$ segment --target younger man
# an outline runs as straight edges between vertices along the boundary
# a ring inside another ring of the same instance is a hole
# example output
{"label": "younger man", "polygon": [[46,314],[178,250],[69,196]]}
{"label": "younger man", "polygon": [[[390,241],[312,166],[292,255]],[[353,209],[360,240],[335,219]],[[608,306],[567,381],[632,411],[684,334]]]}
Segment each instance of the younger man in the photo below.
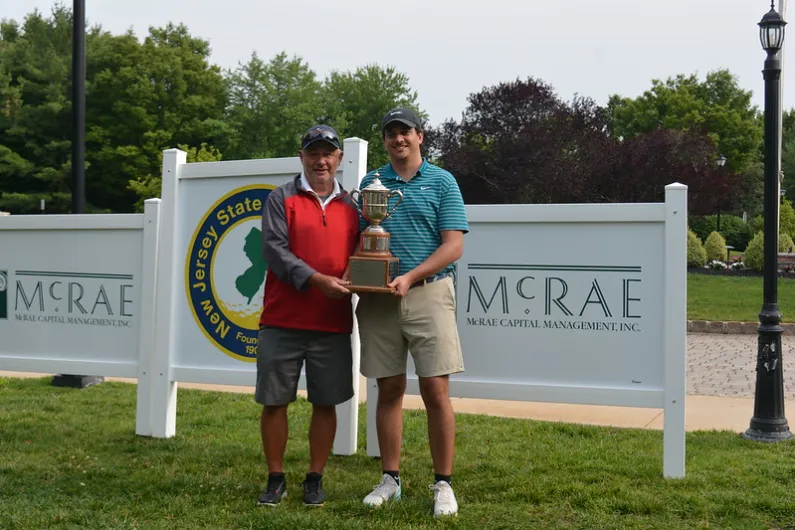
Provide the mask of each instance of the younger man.
{"label": "younger man", "polygon": [[[406,386],[407,351],[411,351],[428,417],[428,433],[435,474],[434,493],[434,516],[456,515],[458,507],[451,485],[455,431],[455,417],[449,398],[449,375],[464,371],[456,320],[453,266],[463,253],[463,235],[469,231],[465,208],[456,179],[448,172],[425,161],[420,152],[423,136],[421,121],[411,109],[397,108],[388,112],[381,122],[383,141],[391,162],[378,169],[379,179],[386,188],[402,191],[403,201],[392,215],[380,224],[390,233],[390,250],[400,261],[399,276],[389,285],[395,289],[394,295],[362,293],[356,310],[361,341],[361,372],[365,377],[377,379],[379,391],[376,418],[383,473],[381,483],[363,500],[366,505],[378,506],[390,499],[400,499],[402,489],[399,474],[399,463],[403,424],[402,401]],[[365,188],[375,178],[373,172],[365,176],[360,187]],[[363,219],[361,229],[368,224]]]}

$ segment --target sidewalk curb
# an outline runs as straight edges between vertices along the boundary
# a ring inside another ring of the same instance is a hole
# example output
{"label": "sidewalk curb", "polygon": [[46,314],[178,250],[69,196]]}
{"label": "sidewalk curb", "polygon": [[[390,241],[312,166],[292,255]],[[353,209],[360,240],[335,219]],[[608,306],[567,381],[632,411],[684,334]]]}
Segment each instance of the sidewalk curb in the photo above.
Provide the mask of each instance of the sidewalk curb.
{"label": "sidewalk curb", "polygon": [[[723,321],[688,320],[687,325],[687,332],[692,333],[708,333],[731,334],[742,334],[744,335],[757,334],[758,322]],[[785,323],[781,325],[783,329],[783,335],[791,335],[795,334],[795,323]]]}

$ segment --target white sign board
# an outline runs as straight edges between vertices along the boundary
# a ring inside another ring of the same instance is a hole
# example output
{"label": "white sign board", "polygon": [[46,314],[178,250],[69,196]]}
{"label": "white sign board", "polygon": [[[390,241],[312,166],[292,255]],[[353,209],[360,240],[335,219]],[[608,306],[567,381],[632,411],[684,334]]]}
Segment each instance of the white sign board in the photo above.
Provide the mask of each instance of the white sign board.
{"label": "white sign board", "polygon": [[[470,398],[658,408],[665,409],[664,475],[684,476],[686,313],[686,187],[675,183],[667,187],[665,204],[497,205],[466,206],[471,230],[464,238],[464,253],[457,265],[456,284],[458,325],[464,357],[465,372],[451,376],[451,395]],[[368,455],[378,455],[374,412],[378,385],[368,380]],[[413,363],[409,362],[407,392],[419,394]]]}
{"label": "white sign board", "polygon": [[[145,256],[145,249],[152,251],[156,243],[156,225],[145,231],[146,215],[57,216],[7,216],[0,223],[0,345],[0,369],[19,371],[42,371],[91,375],[137,377],[140,350],[145,257],[151,258],[150,269],[154,270],[153,256]],[[148,287],[148,300],[153,300],[155,286],[152,282]],[[149,218],[154,220],[157,204],[150,204]]]}
{"label": "white sign board", "polygon": [[[605,402],[611,390],[633,390],[631,401],[624,392],[615,394],[614,404],[625,405],[642,398],[643,392],[662,391],[664,382],[662,345],[663,317],[660,301],[664,298],[662,224],[626,222],[609,227],[591,222],[550,223],[544,208],[527,207],[513,213],[525,221],[507,222],[477,221],[500,212],[493,207],[470,207],[471,231],[466,237],[466,251],[457,268],[457,311],[461,341],[465,348],[465,373],[454,379],[457,393],[467,392],[467,385],[482,386],[498,381],[499,386],[471,391],[501,399],[539,399],[572,403]],[[644,400],[649,405],[661,406],[660,399]],[[575,220],[578,212],[574,205],[570,217]]]}

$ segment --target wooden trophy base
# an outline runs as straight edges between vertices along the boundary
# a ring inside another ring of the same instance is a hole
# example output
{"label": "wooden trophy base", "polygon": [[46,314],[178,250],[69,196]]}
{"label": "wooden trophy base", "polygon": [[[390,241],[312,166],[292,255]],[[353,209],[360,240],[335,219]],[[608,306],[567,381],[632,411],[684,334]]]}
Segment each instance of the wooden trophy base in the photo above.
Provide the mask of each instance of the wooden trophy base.
{"label": "wooden trophy base", "polygon": [[349,259],[348,272],[348,278],[350,282],[347,289],[355,293],[363,292],[386,293],[394,293],[393,289],[387,286],[399,273],[399,258],[390,255],[386,256],[377,256],[355,255]]}

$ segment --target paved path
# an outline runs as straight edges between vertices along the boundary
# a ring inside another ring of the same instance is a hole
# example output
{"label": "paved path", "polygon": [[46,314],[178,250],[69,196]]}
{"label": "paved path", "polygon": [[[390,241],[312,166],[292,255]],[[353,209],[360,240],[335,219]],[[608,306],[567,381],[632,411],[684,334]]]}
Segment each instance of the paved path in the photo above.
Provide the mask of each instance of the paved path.
{"label": "paved path", "polygon": [[[697,334],[689,333],[687,337],[688,352],[687,371],[687,394],[694,395],[737,397],[753,397],[755,388],[757,344],[757,335],[707,334]],[[785,399],[795,399],[795,336],[782,336],[783,358],[785,385]]]}

